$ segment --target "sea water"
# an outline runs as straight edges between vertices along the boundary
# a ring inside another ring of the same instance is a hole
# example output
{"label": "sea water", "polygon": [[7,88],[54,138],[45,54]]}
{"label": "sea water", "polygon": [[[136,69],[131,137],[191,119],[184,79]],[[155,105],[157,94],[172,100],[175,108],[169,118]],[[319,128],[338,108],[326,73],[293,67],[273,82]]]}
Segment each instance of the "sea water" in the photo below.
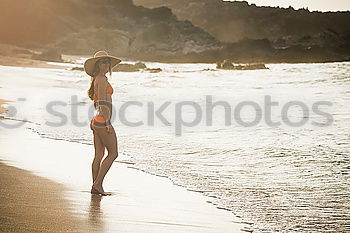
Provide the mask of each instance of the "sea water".
{"label": "sea water", "polygon": [[[242,71],[215,70],[214,64],[177,64],[145,63],[149,68],[161,68],[163,72],[151,73],[146,71],[134,72],[114,72],[112,77],[107,76],[114,89],[112,122],[117,134],[120,155],[116,162],[126,163],[133,167],[156,175],[168,177],[176,184],[210,197],[214,205],[232,212],[251,225],[250,230],[256,232],[350,232],[350,184],[349,180],[350,162],[350,63],[300,64],[267,64],[268,70]],[[43,137],[93,145],[93,136],[88,124],[95,113],[92,103],[87,94],[91,79],[83,72],[60,69],[1,67],[0,71],[3,79],[21,77],[17,87],[8,86],[5,82],[0,85],[6,87],[7,96],[17,97],[17,102],[13,102],[7,117],[23,120],[29,128]],[[211,109],[208,100],[218,104]],[[268,107],[267,100],[274,102],[273,106]]]}

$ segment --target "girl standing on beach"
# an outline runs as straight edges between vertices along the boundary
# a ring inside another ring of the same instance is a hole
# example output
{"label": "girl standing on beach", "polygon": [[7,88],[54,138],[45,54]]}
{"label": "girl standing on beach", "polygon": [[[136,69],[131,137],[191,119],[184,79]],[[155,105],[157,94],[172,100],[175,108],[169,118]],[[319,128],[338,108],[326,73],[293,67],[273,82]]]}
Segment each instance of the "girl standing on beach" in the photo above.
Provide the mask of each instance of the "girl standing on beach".
{"label": "girl standing on beach", "polygon": [[[110,121],[112,113],[112,100],[111,96],[113,93],[113,89],[111,85],[107,80],[106,73],[109,72],[111,78],[112,73],[112,68],[122,61],[115,57],[109,55],[104,51],[99,51],[95,53],[94,57],[87,59],[84,64],[85,71],[92,79],[88,94],[89,98],[94,101],[94,106],[97,111],[97,116],[96,114],[90,123],[90,127],[93,132],[95,155],[92,165],[92,170],[93,184],[91,189],[91,193],[96,194],[107,195],[104,191],[102,184],[105,176],[114,161],[118,156],[118,149],[116,133]],[[103,155],[104,157],[105,147],[109,153],[102,162]]]}

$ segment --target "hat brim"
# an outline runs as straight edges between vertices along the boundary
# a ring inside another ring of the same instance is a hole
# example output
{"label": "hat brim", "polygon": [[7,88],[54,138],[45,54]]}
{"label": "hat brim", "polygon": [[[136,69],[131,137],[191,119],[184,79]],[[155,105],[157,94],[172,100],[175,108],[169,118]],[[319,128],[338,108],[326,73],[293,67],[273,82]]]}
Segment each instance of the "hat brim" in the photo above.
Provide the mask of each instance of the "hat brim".
{"label": "hat brim", "polygon": [[93,71],[95,64],[99,59],[104,58],[110,58],[111,60],[111,69],[121,62],[121,59],[118,58],[113,56],[107,55],[103,56],[95,57],[87,59],[84,63],[84,69],[86,73],[90,76],[92,76]]}

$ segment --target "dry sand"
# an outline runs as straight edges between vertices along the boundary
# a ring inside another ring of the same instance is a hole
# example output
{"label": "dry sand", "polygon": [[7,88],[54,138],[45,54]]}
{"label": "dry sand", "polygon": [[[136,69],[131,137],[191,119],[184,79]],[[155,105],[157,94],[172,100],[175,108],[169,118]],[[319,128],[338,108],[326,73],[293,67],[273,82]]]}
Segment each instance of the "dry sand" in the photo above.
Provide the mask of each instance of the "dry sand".
{"label": "dry sand", "polygon": [[63,185],[51,181],[47,179],[36,176],[27,171],[14,167],[6,165],[0,161],[0,232],[51,232],[78,232],[78,226],[82,224],[82,221],[69,212],[68,202],[62,198]]}

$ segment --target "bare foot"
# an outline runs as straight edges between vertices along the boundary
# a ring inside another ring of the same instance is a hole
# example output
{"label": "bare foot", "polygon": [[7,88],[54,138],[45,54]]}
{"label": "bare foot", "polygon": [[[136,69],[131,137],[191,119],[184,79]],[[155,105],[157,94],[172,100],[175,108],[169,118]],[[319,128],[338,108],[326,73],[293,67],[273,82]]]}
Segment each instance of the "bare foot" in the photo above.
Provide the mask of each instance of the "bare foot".
{"label": "bare foot", "polygon": [[91,194],[95,194],[99,195],[101,193],[96,190],[97,189],[92,188],[91,189]]}
{"label": "bare foot", "polygon": [[91,193],[96,194],[100,194],[104,196],[107,196],[108,194],[104,192],[103,188],[102,186],[98,187],[97,185],[92,185]]}

